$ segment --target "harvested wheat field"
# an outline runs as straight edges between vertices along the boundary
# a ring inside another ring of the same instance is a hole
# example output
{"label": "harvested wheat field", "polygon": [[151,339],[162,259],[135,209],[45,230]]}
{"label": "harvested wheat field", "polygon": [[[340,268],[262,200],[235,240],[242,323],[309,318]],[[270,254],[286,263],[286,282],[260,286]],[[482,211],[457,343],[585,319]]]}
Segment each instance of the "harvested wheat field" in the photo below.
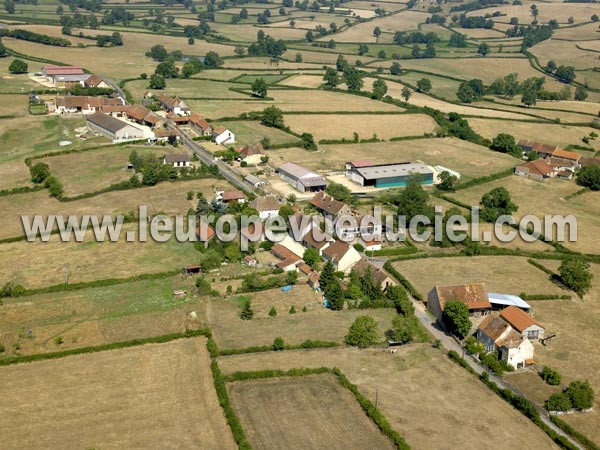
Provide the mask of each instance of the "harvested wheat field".
{"label": "harvested wheat field", "polygon": [[477,257],[430,258],[425,259],[401,261],[393,263],[395,269],[409,280],[420,294],[425,298],[436,285],[448,285],[468,283],[485,283],[489,292],[495,292],[517,295],[523,292],[530,294],[544,294],[567,295],[572,294],[572,292],[553,283],[548,275],[528,263],[526,258],[507,256],[479,256]]}
{"label": "harvested wheat field", "polygon": [[[336,35],[336,42],[358,42],[375,43],[376,39],[372,32],[375,27],[379,26],[382,32],[388,32],[392,33],[399,30],[417,30],[420,23],[424,23],[429,15],[416,11],[404,11],[382,18],[378,18],[371,21],[356,25]],[[330,38],[323,38],[328,40]]]}
{"label": "harvested wheat field", "polygon": [[278,84],[281,85],[296,87],[317,88],[323,83],[323,75],[292,75],[292,76],[279,82]]}
{"label": "harvested wheat field", "polygon": [[[578,126],[569,126],[557,124],[550,124],[530,123],[514,121],[505,121],[489,119],[471,118],[469,122],[472,128],[484,137],[491,139],[500,133],[507,133],[513,135],[517,141],[520,139],[528,139],[559,146],[563,148],[571,144],[576,145],[583,145],[581,139],[595,130],[590,127]],[[600,150],[600,142],[591,139],[588,145],[596,149]]]}
{"label": "harvested wheat field", "polygon": [[330,92],[319,90],[290,90],[276,89],[269,91],[269,96],[274,98],[276,106],[286,112],[308,111],[315,112],[333,112],[337,111],[352,112],[377,111],[393,111],[400,112],[404,109],[391,104],[385,103],[359,96],[336,92]]}
{"label": "harvested wheat field", "polygon": [[286,114],[285,122],[294,132],[301,133],[307,131],[313,134],[316,139],[344,139],[352,140],[354,131],[364,138],[370,138],[374,135],[381,139],[389,139],[393,137],[410,136],[420,136],[427,133],[434,133],[436,126],[435,121],[429,116],[421,114],[375,115],[371,114],[367,115],[354,114],[350,115],[345,114],[341,115],[300,115]]}
{"label": "harvested wheat field", "polygon": [[381,434],[378,428],[364,413],[351,393],[340,385],[332,375],[313,376],[234,382],[228,385],[234,407],[241,421],[251,445],[261,449],[363,449],[367,448],[388,449],[395,448],[390,440]]}
{"label": "harvested wheat field", "polygon": [[[398,347],[398,352],[393,355],[382,349],[361,350],[350,348],[319,350],[275,352],[219,358],[219,365],[224,373],[276,369],[338,367],[358,389],[374,403],[377,396],[379,407],[394,429],[404,437],[412,448],[451,448],[480,449],[482,441],[491,448],[556,448],[546,435],[520,413],[491,391],[465,370],[451,362],[443,353],[427,344],[414,344]],[[469,429],[468,433],[456,432]]]}
{"label": "harvested wheat field", "polygon": [[163,447],[162,443],[174,448],[236,448],[215,393],[204,339],[195,338],[69,357],[47,361],[0,368],[0,381],[3,387],[3,400],[0,406],[0,420],[3,430],[3,449],[35,448],[56,449],[72,448],[135,449]]}

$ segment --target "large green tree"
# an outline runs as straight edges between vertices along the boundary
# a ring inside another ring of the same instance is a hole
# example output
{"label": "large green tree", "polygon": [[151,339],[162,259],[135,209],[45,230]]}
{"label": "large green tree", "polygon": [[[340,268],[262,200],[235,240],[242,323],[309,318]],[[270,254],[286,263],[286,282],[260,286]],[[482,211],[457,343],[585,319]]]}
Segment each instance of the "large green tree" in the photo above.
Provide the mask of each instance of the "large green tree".
{"label": "large green tree", "polygon": [[268,107],[262,112],[261,117],[261,123],[266,126],[270,127],[279,128],[284,128],[284,123],[283,114],[280,109],[273,105]]}
{"label": "large green tree", "polygon": [[469,333],[472,323],[469,317],[469,312],[468,307],[464,303],[457,301],[449,301],[445,303],[442,315],[442,321],[450,333],[454,334],[462,339]]}
{"label": "large green tree", "polygon": [[578,183],[594,191],[600,190],[600,166],[589,165],[581,169],[577,175],[577,179]]}
{"label": "large green tree", "polygon": [[518,210],[518,206],[512,202],[509,191],[503,187],[498,187],[493,189],[489,192],[483,195],[480,204],[481,208],[481,218],[487,222],[493,222],[503,215],[510,215]]}
{"label": "large green tree", "polygon": [[349,345],[364,348],[373,345],[378,341],[377,324],[376,320],[370,316],[358,316],[349,329],[348,333],[345,337],[344,342]]}
{"label": "large green tree", "polygon": [[429,205],[428,200],[429,195],[423,188],[421,184],[422,179],[421,176],[416,175],[411,176],[405,188],[398,197],[397,201],[398,205],[398,215],[406,216],[407,224],[414,217],[418,215],[423,215],[428,217],[432,217],[433,209],[431,205]]}
{"label": "large green tree", "polygon": [[559,268],[560,279],[565,285],[580,295],[584,294],[590,289],[593,275],[590,271],[590,266],[588,262],[579,258],[568,258],[563,260]]}
{"label": "large green tree", "polygon": [[27,73],[28,71],[28,64],[24,61],[20,59],[14,59],[9,66],[9,72],[15,74]]}

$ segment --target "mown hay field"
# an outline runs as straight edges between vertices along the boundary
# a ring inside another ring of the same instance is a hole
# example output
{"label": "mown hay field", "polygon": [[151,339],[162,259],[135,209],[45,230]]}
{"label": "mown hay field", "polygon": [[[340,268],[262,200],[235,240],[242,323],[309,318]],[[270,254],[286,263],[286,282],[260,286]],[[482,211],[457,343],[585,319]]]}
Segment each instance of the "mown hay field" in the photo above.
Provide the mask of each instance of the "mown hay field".
{"label": "mown hay field", "polygon": [[272,144],[280,144],[297,141],[296,137],[278,129],[264,126],[258,122],[252,121],[222,121],[219,124],[228,128],[235,134],[237,144],[258,144],[264,137],[268,137],[271,141]]}
{"label": "mown hay field", "polygon": [[45,217],[50,214],[74,215],[93,214],[133,214],[137,216],[140,205],[147,206],[149,215],[161,213],[170,215],[180,213],[185,213],[197,204],[196,200],[187,200],[186,195],[187,191],[201,192],[208,198],[212,198],[215,188],[222,188],[226,189],[228,185],[225,181],[213,179],[201,179],[178,182],[164,182],[152,187],[146,187],[122,191],[114,191],[95,196],[91,199],[84,199],[67,202],[61,202],[49,196],[47,190],[30,193],[17,194],[0,197],[0,207],[4,214],[4,224],[0,233],[0,239],[23,235],[24,233],[20,216],[25,215],[33,216],[39,214]]}
{"label": "mown hay field", "polygon": [[[559,65],[569,65],[573,66],[577,69],[592,69],[598,65],[598,49],[594,49],[594,43],[587,42],[583,43],[570,42],[566,41],[548,40],[537,45],[531,49],[533,54],[539,58],[542,65],[546,64],[550,60],[554,60]],[[585,48],[593,49],[590,51],[582,50],[575,45]],[[599,88],[596,84],[592,82],[591,87]]]}
{"label": "mown hay field", "polygon": [[[394,429],[402,435],[412,448],[479,448],[484,440],[490,446],[521,448],[525,446],[540,448],[555,448],[547,436],[520,413],[482,384],[464,369],[454,364],[443,353],[427,344],[413,344],[400,347],[395,355],[390,355],[388,351],[380,349],[361,350],[350,348],[302,351],[271,352],[262,354],[246,355],[219,358],[219,365],[224,372],[278,369],[287,370],[300,367],[338,367],[358,389],[374,403],[377,397],[377,404]],[[456,432],[469,429],[468,433]]]}
{"label": "mown hay field", "polygon": [[[434,138],[389,142],[360,144],[320,145],[318,152],[306,152],[302,154],[302,162],[311,168],[329,170],[334,169],[341,170],[345,161],[358,160],[368,160],[381,163],[399,161],[421,161],[431,165],[440,165],[458,171],[466,179],[492,174],[516,165],[516,160],[509,156],[492,152],[488,149],[471,143],[453,138]],[[275,164],[286,161],[293,161],[298,159],[298,149],[282,149],[268,152]]]}
{"label": "mown hay field", "polygon": [[545,294],[568,295],[572,292],[553,283],[545,273],[530,265],[524,257],[500,256],[480,256],[476,257],[430,258],[426,259],[399,261],[393,263],[394,268],[411,282],[419,293],[425,298],[436,285],[447,285],[484,282],[489,292],[494,292],[517,295],[523,292],[530,294]]}
{"label": "mown hay field", "polygon": [[0,368],[3,391],[0,420],[4,429],[3,448],[16,449],[27,447],[41,447],[49,449],[72,448],[151,448],[164,441],[178,448],[235,448],[233,438],[227,425],[215,393],[209,366],[210,362],[204,339],[185,339],[162,344],[156,344]]}
{"label": "mown hay field", "polygon": [[[315,339],[342,343],[348,329],[356,317],[365,314],[364,310],[331,311],[322,305],[322,298],[313,291],[303,282],[284,294],[279,288],[252,294],[240,294],[224,299],[211,299],[206,301],[206,319],[220,348],[226,349],[265,345],[271,345],[276,337],[282,337],[287,344],[298,345],[305,341]],[[390,328],[395,312],[391,309],[376,309],[368,312],[379,322],[380,340],[384,340],[384,332]],[[244,298],[250,298],[255,317],[250,321],[240,320],[241,303]],[[268,313],[273,306],[276,310],[277,316],[272,318]],[[293,305],[296,311],[295,315],[288,313]],[[307,311],[303,312],[305,306]]]}
{"label": "mown hay field", "polygon": [[395,448],[390,440],[382,434],[377,427],[365,414],[352,394],[340,385],[333,375],[326,375],[233,382],[228,385],[233,405],[241,421],[250,444],[257,448],[274,450],[283,448],[290,449],[322,448],[339,449],[362,449],[366,448],[389,449]]}
{"label": "mown hay field", "polygon": [[323,75],[293,75],[290,77],[285,79],[278,83],[280,85],[296,87],[313,88],[318,88],[323,82]]}
{"label": "mown hay field", "polygon": [[124,225],[119,242],[108,242],[108,235],[105,242],[96,242],[91,231],[87,233],[85,242],[77,243],[73,238],[68,243],[61,242],[58,235],[53,235],[49,243],[22,241],[0,245],[3,255],[10,264],[4,264],[0,270],[0,279],[21,284],[27,288],[37,288],[65,283],[65,264],[68,264],[69,282],[76,283],[108,278],[123,278],[143,274],[176,270],[199,261],[199,255],[191,242],[179,243],[175,238],[163,243],[155,242],[149,236],[147,242],[125,242],[125,234],[128,230],[137,232],[137,224]]}
{"label": "mown hay field", "polygon": [[374,135],[381,139],[388,139],[393,137],[410,136],[418,136],[428,133],[433,133],[437,125],[431,117],[423,114],[375,115],[346,114],[336,115],[317,115],[310,114],[300,115],[286,114],[285,122],[294,132],[301,133],[308,130],[317,139],[339,139],[344,138],[352,140],[354,131],[364,138],[370,138]]}
{"label": "mown hay field", "polygon": [[330,92],[318,90],[289,90],[276,89],[269,91],[269,96],[274,98],[276,106],[286,112],[308,111],[315,112],[333,112],[337,111],[352,112],[377,111],[404,111],[399,107],[360,96],[336,92]]}
{"label": "mown hay field", "polygon": [[[28,94],[31,89],[38,89],[42,87],[40,84],[30,79],[28,74],[13,74],[9,73],[8,68],[15,58],[9,56],[0,58],[0,93]],[[28,65],[28,72],[34,72],[39,71],[44,64],[32,61],[26,61]],[[27,98],[23,97],[25,104],[27,104]]]}
{"label": "mown hay field", "polygon": [[[538,8],[539,12],[537,19],[540,23],[546,23],[553,19],[563,24],[567,24],[569,17],[573,17],[575,23],[583,22],[587,22],[593,14],[597,13],[597,9],[593,5],[583,4],[569,4],[568,7],[560,3],[547,3]],[[500,5],[485,9],[474,11],[466,14],[470,16],[482,16],[499,11],[505,16],[497,19],[501,21],[507,21],[513,17],[517,17],[521,24],[529,23],[534,19],[530,9],[530,3],[520,5]]]}
{"label": "mown hay field", "polygon": [[[569,126],[557,124],[529,123],[516,121],[498,120],[478,118],[470,118],[469,123],[476,132],[489,139],[493,139],[498,133],[505,133],[513,135],[517,141],[520,139],[527,139],[558,146],[564,148],[570,145],[584,145],[582,138],[588,135],[595,130],[590,127],[580,126]],[[588,145],[600,151],[600,141],[591,139]]]}
{"label": "mown hay field", "polygon": [[[353,26],[337,34],[335,38],[336,42],[355,42],[376,43],[376,38],[373,34],[373,29],[378,26],[382,32],[386,32],[393,33],[399,30],[417,30],[420,23],[424,23],[428,15],[414,11],[404,11],[382,18],[378,18],[371,21]],[[324,39],[328,40],[331,38],[325,37]]]}
{"label": "mown hay field", "polygon": [[[248,95],[230,90],[229,88],[246,89],[250,87],[242,84],[196,79],[168,79],[166,85],[166,89],[160,92],[155,91],[155,95],[167,95],[185,98],[215,98],[248,99]],[[148,89],[148,80],[137,80],[127,84],[127,87],[133,96],[140,101],[143,95]]]}
{"label": "mown hay field", "polygon": [[[456,198],[469,204],[478,204],[484,194],[497,187],[503,186],[509,191],[512,200],[519,208],[517,212],[513,213],[513,217],[518,221],[525,215],[531,214],[543,221],[545,215],[573,215],[577,221],[577,242],[562,242],[567,248],[586,253],[596,253],[600,252],[597,238],[600,227],[600,216],[594,207],[600,200],[600,192],[590,192],[565,200],[566,196],[582,189],[573,181],[550,179],[543,183],[519,177],[514,176],[508,179],[504,179],[462,190],[452,195]],[[565,233],[567,238],[569,233]]]}
{"label": "mown hay field", "polygon": [[484,108],[488,107],[489,108],[500,109],[506,111],[535,115],[537,117],[531,117],[531,119],[537,119],[541,118],[551,120],[558,120],[562,123],[583,123],[588,122],[594,118],[587,114],[572,112],[560,111],[557,109],[548,110],[535,108],[529,108],[521,104],[514,102],[512,106],[490,102],[482,101],[473,103],[473,106]]}
{"label": "mown hay field", "polygon": [[[563,377],[562,384],[566,385],[574,380],[589,380],[596,393],[600,388],[600,361],[597,350],[597,343],[600,338],[600,265],[592,264],[591,269],[594,277],[592,289],[581,300],[571,301],[566,300],[552,301],[536,301],[531,303],[536,312],[536,317],[546,328],[546,333],[557,334],[546,347],[536,343],[535,354],[536,362],[541,366],[547,365],[559,371]],[[600,429],[598,429],[600,400],[596,394],[593,412],[562,416],[561,418],[594,441],[600,443]],[[548,266],[553,270],[557,270],[558,264],[552,260]]]}

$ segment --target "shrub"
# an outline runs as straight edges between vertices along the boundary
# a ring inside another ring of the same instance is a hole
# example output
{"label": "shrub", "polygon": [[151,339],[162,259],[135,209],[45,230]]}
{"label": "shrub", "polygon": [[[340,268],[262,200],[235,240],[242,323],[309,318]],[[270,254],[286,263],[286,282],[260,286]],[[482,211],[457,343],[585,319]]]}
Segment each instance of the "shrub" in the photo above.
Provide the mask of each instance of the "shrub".
{"label": "shrub", "polygon": [[273,343],[272,346],[273,351],[280,351],[284,349],[284,342],[283,338],[279,337],[275,338]]}
{"label": "shrub", "polygon": [[44,182],[50,175],[49,165],[40,162],[31,167],[30,170],[31,178],[32,182],[38,184]]}
{"label": "shrub", "polygon": [[377,323],[374,318],[367,316],[358,316],[349,329],[348,333],[345,337],[344,342],[349,345],[364,348],[374,344],[378,341],[377,328]]}
{"label": "shrub", "polygon": [[545,402],[545,406],[548,411],[568,411],[572,408],[572,404],[570,399],[568,395],[562,392],[560,392],[551,395],[549,399]]}
{"label": "shrub", "polygon": [[0,298],[9,297],[17,297],[23,295],[25,292],[25,288],[20,285],[16,285],[12,282],[7,282],[0,290]]}
{"label": "shrub", "polygon": [[274,317],[276,317],[277,316],[277,312],[275,308],[276,307],[272,307],[269,312],[269,316]]}
{"label": "shrub", "polygon": [[540,375],[545,382],[550,385],[559,385],[561,381],[561,375],[555,370],[547,366],[544,366],[542,371]]}
{"label": "shrub", "polygon": [[54,339],[54,344],[58,346],[59,345],[63,344],[64,340],[62,336],[56,336]]}
{"label": "shrub", "polygon": [[296,310],[294,305],[292,305],[289,311],[289,314],[296,314]]}
{"label": "shrub", "polygon": [[589,381],[575,381],[571,382],[565,391],[565,394],[568,395],[571,402],[574,407],[578,409],[587,409],[593,406],[594,393]]}
{"label": "shrub", "polygon": [[251,303],[250,298],[246,298],[244,301],[241,312],[240,317],[243,320],[251,320],[253,317],[253,311],[251,307]]}

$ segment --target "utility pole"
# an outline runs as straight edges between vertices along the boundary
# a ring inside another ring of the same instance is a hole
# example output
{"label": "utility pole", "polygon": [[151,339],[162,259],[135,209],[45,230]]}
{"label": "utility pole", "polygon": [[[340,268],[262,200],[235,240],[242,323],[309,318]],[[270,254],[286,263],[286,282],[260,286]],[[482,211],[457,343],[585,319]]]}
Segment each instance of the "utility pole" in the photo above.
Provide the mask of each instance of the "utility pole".
{"label": "utility pole", "polygon": [[65,283],[67,286],[69,282],[69,274],[70,276],[69,270],[70,266],[69,263],[65,263],[64,265]]}
{"label": "utility pole", "polygon": [[376,389],[375,407],[376,409],[378,405],[378,386]]}

